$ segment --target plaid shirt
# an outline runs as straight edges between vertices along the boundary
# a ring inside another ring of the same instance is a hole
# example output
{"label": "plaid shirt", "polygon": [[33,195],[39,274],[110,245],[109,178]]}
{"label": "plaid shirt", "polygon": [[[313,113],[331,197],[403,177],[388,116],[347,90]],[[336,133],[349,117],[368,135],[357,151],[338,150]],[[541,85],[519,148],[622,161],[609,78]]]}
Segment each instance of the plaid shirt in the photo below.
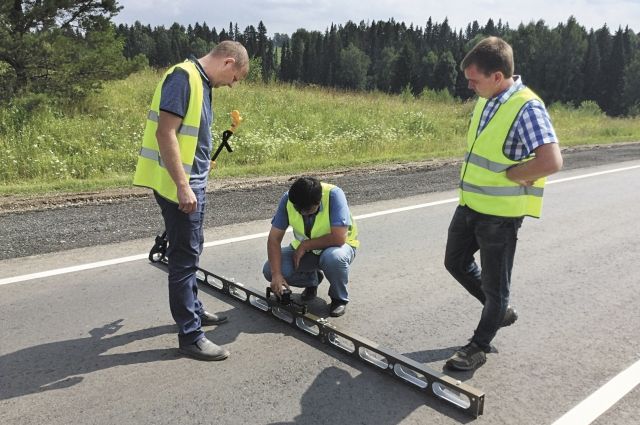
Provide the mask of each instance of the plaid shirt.
{"label": "plaid shirt", "polygon": [[[545,107],[539,100],[531,100],[520,111],[507,137],[504,147],[504,154],[512,160],[518,161],[528,157],[535,149],[544,144],[551,143],[557,143],[557,137]],[[519,76],[514,76],[515,83],[508,89],[502,93],[488,100],[483,111],[478,129],[478,135],[493,116],[500,105],[505,103],[513,93],[526,87]]]}

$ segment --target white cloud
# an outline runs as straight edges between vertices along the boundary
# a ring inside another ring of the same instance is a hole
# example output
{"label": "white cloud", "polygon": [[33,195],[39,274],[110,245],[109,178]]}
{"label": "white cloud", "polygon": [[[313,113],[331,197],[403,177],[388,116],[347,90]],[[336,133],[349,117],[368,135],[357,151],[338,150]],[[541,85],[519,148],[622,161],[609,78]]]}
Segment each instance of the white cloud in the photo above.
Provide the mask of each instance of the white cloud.
{"label": "white cloud", "polygon": [[446,17],[451,27],[463,29],[475,19],[483,26],[490,17],[496,22],[500,19],[514,29],[520,23],[542,20],[552,27],[574,15],[580,24],[588,28],[599,28],[605,23],[612,29],[627,25],[638,32],[640,19],[640,2],[631,0],[540,0],[525,2],[501,0],[471,0],[452,2],[429,0],[355,0],[249,0],[236,2],[215,0],[118,0],[125,9],[114,19],[118,23],[132,23],[137,20],[145,24],[170,26],[174,21],[184,25],[206,22],[217,29],[228,28],[229,22],[237,23],[242,30],[249,25],[256,26],[261,19],[271,34],[277,32],[290,34],[299,28],[323,31],[333,23],[343,24],[350,20],[355,22],[394,19],[399,22],[423,27],[430,16],[436,22],[443,22]]}

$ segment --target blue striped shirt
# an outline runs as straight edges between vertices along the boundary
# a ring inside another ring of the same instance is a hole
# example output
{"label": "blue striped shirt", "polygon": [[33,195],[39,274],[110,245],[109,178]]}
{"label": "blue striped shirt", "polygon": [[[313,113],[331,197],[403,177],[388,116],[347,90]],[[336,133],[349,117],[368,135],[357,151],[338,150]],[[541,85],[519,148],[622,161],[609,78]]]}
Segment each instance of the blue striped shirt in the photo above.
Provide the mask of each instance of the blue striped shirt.
{"label": "blue striped shirt", "polygon": [[[544,144],[557,143],[557,137],[549,116],[544,105],[539,100],[531,100],[520,111],[507,137],[504,147],[504,154],[512,160],[518,161],[530,156],[535,149]],[[500,105],[505,103],[511,95],[525,87],[519,75],[514,76],[515,83],[510,88],[498,95],[488,99],[482,114],[477,134],[483,129],[494,115]]]}

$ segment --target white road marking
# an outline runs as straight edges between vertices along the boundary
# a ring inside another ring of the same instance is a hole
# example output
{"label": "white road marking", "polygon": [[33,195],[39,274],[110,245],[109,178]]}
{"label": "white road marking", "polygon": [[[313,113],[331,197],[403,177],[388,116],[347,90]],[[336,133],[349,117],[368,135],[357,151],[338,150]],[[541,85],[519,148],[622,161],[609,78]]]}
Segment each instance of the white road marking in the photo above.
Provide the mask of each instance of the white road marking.
{"label": "white road marking", "polygon": [[[12,277],[0,279],[0,286],[13,283],[23,282],[35,279],[40,279],[53,276],[81,271],[135,261],[148,258],[148,254],[135,255],[80,265],[56,269]],[[356,216],[354,217],[360,220],[375,217],[429,207],[450,203],[457,202],[457,197],[443,200],[397,208]],[[547,184],[559,183],[624,171],[640,168],[640,165],[632,166],[609,170],[549,181]],[[205,243],[204,247],[218,246],[265,237],[269,234],[265,232],[209,242]]]}
{"label": "white road marking", "polygon": [[570,177],[559,179],[554,179],[545,183],[548,184],[562,183],[564,182],[581,179],[593,177],[608,174],[625,171],[636,169],[640,168],[640,165],[632,166],[603,171],[586,174]]}
{"label": "white road marking", "polygon": [[620,373],[580,403],[557,420],[551,425],[586,425],[591,423],[633,389],[640,383],[640,360],[628,368]]}

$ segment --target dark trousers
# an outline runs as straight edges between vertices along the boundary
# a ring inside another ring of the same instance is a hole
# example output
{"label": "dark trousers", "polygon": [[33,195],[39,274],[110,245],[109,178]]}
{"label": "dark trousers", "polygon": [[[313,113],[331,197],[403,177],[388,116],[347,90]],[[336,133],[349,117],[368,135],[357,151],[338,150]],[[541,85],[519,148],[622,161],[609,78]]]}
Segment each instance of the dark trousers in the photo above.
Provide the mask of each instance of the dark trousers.
{"label": "dark trousers", "polygon": [[[481,214],[465,206],[458,206],[450,223],[445,255],[445,267],[450,273],[466,290],[483,304],[481,317],[473,336],[472,341],[484,349],[489,349],[491,340],[495,337],[505,315],[509,300],[511,275],[516,246],[518,229],[520,228],[523,218],[508,218]],[[481,267],[475,262],[474,254],[480,250]]]}
{"label": "dark trousers", "polygon": [[168,281],[170,310],[175,321],[179,328],[179,345],[185,345],[192,344],[204,336],[201,326],[200,315],[204,310],[203,306],[197,296],[198,292],[196,272],[204,242],[203,229],[205,202],[205,188],[200,189],[194,189],[197,201],[197,210],[189,215],[178,210],[178,204],[168,201],[155,193],[156,200],[161,209],[167,233],[168,243],[167,251],[169,272]]}

